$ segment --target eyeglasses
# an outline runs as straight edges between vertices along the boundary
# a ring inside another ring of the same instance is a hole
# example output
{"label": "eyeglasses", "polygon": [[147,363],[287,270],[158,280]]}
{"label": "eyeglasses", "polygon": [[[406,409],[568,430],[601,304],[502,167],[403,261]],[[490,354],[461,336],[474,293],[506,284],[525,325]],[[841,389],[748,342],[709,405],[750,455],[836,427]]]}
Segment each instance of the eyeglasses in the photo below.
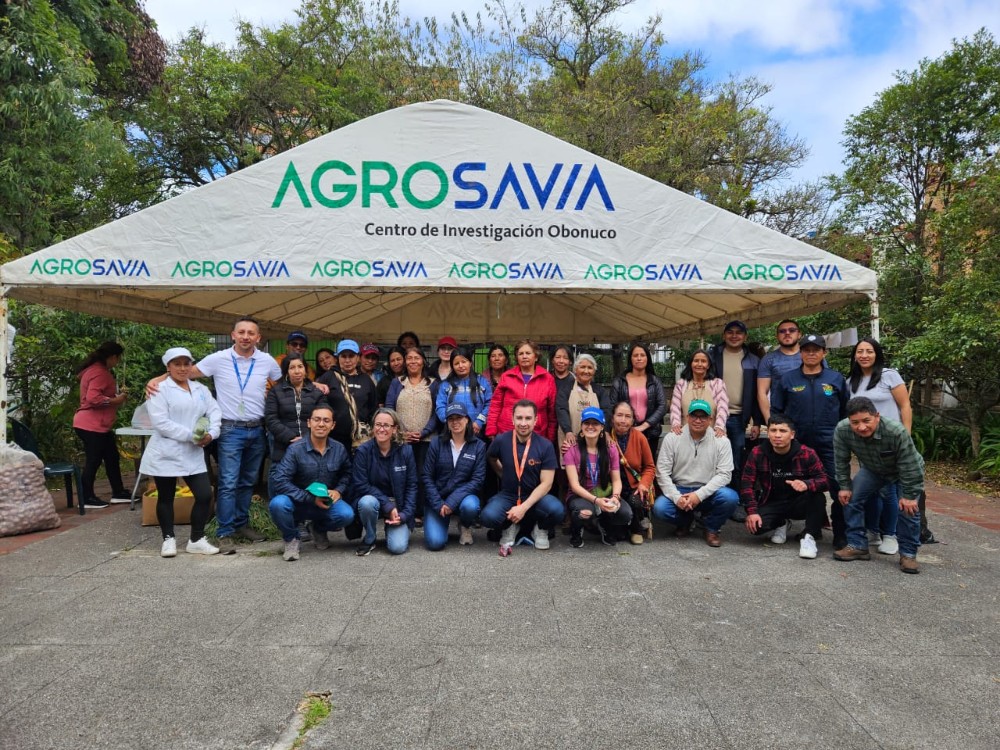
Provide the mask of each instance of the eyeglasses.
{"label": "eyeglasses", "polygon": [[710,419],[709,415],[697,414],[689,414],[688,419],[690,421],[702,421]]}
{"label": "eyeglasses", "polygon": [[304,342],[298,341],[294,341],[292,342],[288,342],[287,347],[290,348],[303,349],[303,350],[307,348],[307,346]]}
{"label": "eyeglasses", "polygon": [[313,417],[309,420],[317,424],[333,424],[334,420],[331,418],[327,418]]}
{"label": "eyeglasses", "polygon": [[790,334],[798,332],[800,330],[797,328],[783,328],[778,330],[778,334]]}
{"label": "eyeglasses", "polygon": [[392,429],[395,425],[391,423],[387,424],[381,423],[377,423],[373,425],[373,430],[378,430],[387,431]]}

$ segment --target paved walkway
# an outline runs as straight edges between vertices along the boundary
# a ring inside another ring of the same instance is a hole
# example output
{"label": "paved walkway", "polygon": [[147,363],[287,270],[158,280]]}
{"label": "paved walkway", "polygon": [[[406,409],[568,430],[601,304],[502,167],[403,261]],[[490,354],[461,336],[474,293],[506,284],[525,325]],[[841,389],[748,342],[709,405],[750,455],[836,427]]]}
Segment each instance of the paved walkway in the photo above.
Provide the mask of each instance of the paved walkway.
{"label": "paved walkway", "polygon": [[[474,547],[426,553],[419,531],[409,554],[394,559],[381,549],[361,560],[341,537],[324,553],[307,544],[298,563],[282,562],[279,543],[245,546],[233,557],[158,557],[159,535],[125,507],[93,512],[56,535],[24,537],[0,561],[0,748],[263,749],[289,746],[280,741],[306,691],[330,691],[332,715],[305,738],[303,749],[334,748],[779,748],[996,749],[1000,728],[1000,536],[988,526],[997,522],[996,503],[930,489],[931,527],[943,543],[921,549],[921,576],[899,574],[894,559],[875,555],[871,562],[836,563],[826,538],[815,561],[800,560],[795,545],[774,546],[727,526],[722,549],[711,550],[699,539],[658,538],[640,547],[605,548],[591,538],[577,551],[561,535],[548,553],[520,547],[505,561],[477,530]],[[946,507],[977,521],[965,523],[946,514]]]}

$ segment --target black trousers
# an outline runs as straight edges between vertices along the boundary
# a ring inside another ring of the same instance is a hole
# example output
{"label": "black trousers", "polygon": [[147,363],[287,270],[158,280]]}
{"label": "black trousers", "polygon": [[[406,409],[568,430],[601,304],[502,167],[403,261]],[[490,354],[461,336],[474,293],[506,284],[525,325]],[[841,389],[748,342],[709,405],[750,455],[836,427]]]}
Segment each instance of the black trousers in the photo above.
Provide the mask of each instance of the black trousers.
{"label": "black trousers", "polygon": [[[208,472],[183,477],[186,483],[193,493],[195,501],[191,514],[191,524],[190,541],[197,541],[204,536],[204,531],[208,518],[212,494],[212,488]],[[176,477],[154,477],[158,495],[156,508],[157,516],[163,538],[174,537],[174,502],[176,490]]]}
{"label": "black trousers", "polygon": [[112,495],[119,496],[124,496],[129,494],[124,486],[121,473],[119,454],[114,432],[96,432],[74,428],[76,433],[83,443],[85,454],[85,463],[82,473],[83,497],[80,502],[95,497],[94,484],[99,467],[104,464],[106,473],[112,489]]}
{"label": "black trousers", "polygon": [[821,493],[813,493],[805,492],[784,501],[778,501],[772,500],[758,506],[758,512],[762,520],[761,526],[754,535],[760,535],[771,532],[775,529],[785,524],[789,519],[798,520],[805,519],[805,532],[818,539],[825,519],[825,495]]}

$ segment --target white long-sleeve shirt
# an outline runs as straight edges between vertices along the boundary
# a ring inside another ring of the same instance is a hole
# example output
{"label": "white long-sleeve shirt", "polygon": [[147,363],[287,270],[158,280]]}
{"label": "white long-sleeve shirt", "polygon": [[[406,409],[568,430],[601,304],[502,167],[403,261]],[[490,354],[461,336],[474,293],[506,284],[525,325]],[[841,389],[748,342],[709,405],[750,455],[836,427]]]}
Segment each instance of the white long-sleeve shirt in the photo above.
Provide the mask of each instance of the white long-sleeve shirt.
{"label": "white long-sleeve shirt", "polygon": [[688,426],[684,426],[680,435],[669,432],[663,437],[657,461],[657,477],[659,485],[665,496],[675,502],[681,495],[677,487],[698,487],[695,494],[703,501],[729,483],[734,467],[729,439],[716,437],[713,430],[709,429],[700,441],[693,441]]}
{"label": "white long-sleeve shirt", "polygon": [[205,415],[209,420],[209,431],[214,440],[219,437],[221,426],[221,410],[206,386],[194,381],[189,381],[190,392],[183,389],[169,376],[160,386],[158,393],[148,400],[147,409],[154,431],[140,464],[140,471],[148,476],[181,477],[207,472],[203,448],[192,442],[194,429],[199,418]]}

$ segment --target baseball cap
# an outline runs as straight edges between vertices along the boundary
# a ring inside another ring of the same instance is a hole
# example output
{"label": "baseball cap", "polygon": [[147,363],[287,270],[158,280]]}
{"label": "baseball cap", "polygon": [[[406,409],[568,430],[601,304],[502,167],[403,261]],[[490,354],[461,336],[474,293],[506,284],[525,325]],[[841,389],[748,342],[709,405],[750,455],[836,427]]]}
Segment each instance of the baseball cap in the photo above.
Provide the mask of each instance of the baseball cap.
{"label": "baseball cap", "polygon": [[320,482],[314,482],[304,489],[305,491],[314,496],[324,498],[328,497],[328,489],[326,485]]}
{"label": "baseball cap", "polygon": [[446,411],[446,419],[455,416],[468,417],[468,412],[464,404],[455,402],[448,405]]}
{"label": "baseball cap", "polygon": [[348,339],[340,341],[336,349],[336,355],[346,352],[351,352],[358,354],[360,351],[359,347],[356,341]]}
{"label": "baseball cap", "polygon": [[708,415],[712,415],[712,407],[707,401],[700,399],[694,399],[690,404],[688,408],[688,414],[692,414],[696,411],[701,411]]}
{"label": "baseball cap", "polygon": [[743,332],[743,333],[747,333],[747,326],[742,321],[738,320],[734,320],[727,323],[724,327],[724,332],[732,328],[737,328]]}
{"label": "baseball cap", "polygon": [[293,340],[300,339],[308,345],[308,338],[303,332],[299,331],[294,331],[289,333],[286,340],[288,342],[292,342]]}
{"label": "baseball cap", "polygon": [[596,421],[603,425],[605,424],[605,416],[603,412],[600,408],[591,406],[584,408],[581,414],[581,423],[590,420]]}
{"label": "baseball cap", "polygon": [[823,349],[827,349],[825,339],[822,335],[814,334],[809,334],[800,341],[800,349],[809,346],[815,346]]}
{"label": "baseball cap", "polygon": [[371,355],[373,354],[377,356],[380,355],[380,349],[373,343],[369,342],[362,345],[360,349],[360,354],[363,356]]}
{"label": "baseball cap", "polygon": [[166,365],[174,359],[181,357],[188,357],[193,363],[194,359],[187,348],[183,347],[172,347],[165,352],[162,358],[163,365]]}
{"label": "baseball cap", "polygon": [[445,336],[440,338],[437,345],[439,348],[446,345],[456,349],[458,345],[455,338],[450,336]]}

